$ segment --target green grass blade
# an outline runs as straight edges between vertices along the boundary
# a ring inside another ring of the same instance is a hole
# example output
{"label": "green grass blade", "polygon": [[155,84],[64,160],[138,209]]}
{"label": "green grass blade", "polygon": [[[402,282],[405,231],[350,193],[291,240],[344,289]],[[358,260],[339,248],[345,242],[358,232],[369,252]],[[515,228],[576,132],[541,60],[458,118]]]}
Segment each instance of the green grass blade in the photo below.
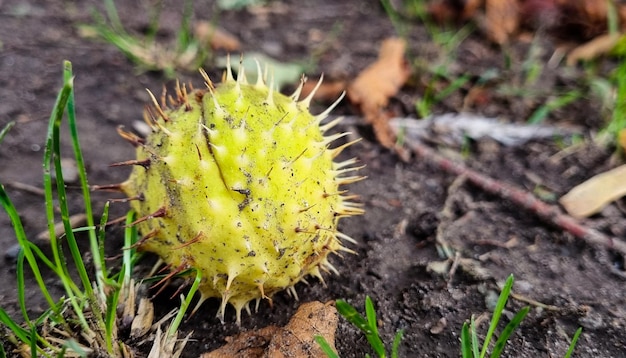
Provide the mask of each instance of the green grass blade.
{"label": "green grass blade", "polygon": [[[37,357],[37,351],[38,349],[35,338],[30,340],[31,356],[33,357]],[[30,335],[31,337],[35,337],[37,334],[37,329],[35,325],[32,325],[31,328]]]}
{"label": "green grass blade", "polygon": [[[54,264],[58,269],[60,274],[59,278],[69,277],[65,263],[61,261],[59,253],[59,244],[55,234],[55,217],[54,202],[52,184],[51,167],[53,147],[52,143],[53,139],[54,124],[57,119],[60,121],[63,116],[73,85],[65,80],[63,87],[59,93],[51,114],[49,121],[46,139],[46,144],[44,148],[43,173],[43,178],[46,214],[48,231]],[[42,291],[48,292],[43,285]],[[62,282],[67,286],[67,279]],[[24,249],[28,245],[22,245]],[[32,266],[30,259],[28,263]],[[60,311],[55,313],[60,315]],[[48,304],[52,307],[53,303]]]}
{"label": "green grass blade", "polygon": [[319,345],[322,350],[327,356],[329,358],[339,358],[339,356],[331,347],[324,337],[320,335],[315,335],[314,339]]}
{"label": "green grass blade", "polygon": [[25,291],[24,266],[24,250],[21,249],[18,254],[16,266],[17,288],[18,293],[17,296],[18,301],[24,320],[30,325],[30,319],[27,312],[27,308]]}
{"label": "green grass blade", "polygon": [[31,338],[31,332],[23,328],[12,319],[2,307],[0,307],[0,322],[8,328],[23,342],[30,344]]}
{"label": "green grass blade", "polygon": [[[63,117],[63,113],[55,117],[52,126],[52,157],[54,164],[58,201],[58,205],[61,211],[61,217],[65,231],[67,242],[85,292],[88,297],[93,295],[91,283],[79,249],[73,231],[69,218],[70,216],[64,179],[63,176],[61,161],[60,134],[60,127]],[[73,97],[73,79],[71,73],[71,65],[67,60],[64,64],[64,83],[70,86],[70,90],[67,101],[67,109],[69,114],[69,105]]]}
{"label": "green grass blade", "polygon": [[449,85],[436,95],[434,97],[434,102],[439,102],[447,97],[467,83],[471,77],[469,74],[466,74],[452,81]]}
{"label": "green grass blade", "polygon": [[371,334],[368,323],[358,312],[355,308],[345,301],[340,299],[336,301],[336,307],[339,313],[347,320],[352,324],[362,331],[363,333],[367,334]]}
{"label": "green grass blade", "polygon": [[368,323],[368,325],[373,334],[378,335],[379,335],[379,333],[377,327],[377,323],[376,312],[372,301],[370,297],[366,296],[365,304],[366,316]]}
{"label": "green grass blade", "polygon": [[6,358],[6,352],[5,352],[3,344],[0,341],[0,358]]}
{"label": "green grass blade", "polygon": [[469,326],[467,322],[465,322],[462,327],[461,336],[461,344],[462,358],[473,358],[472,351],[472,346],[470,334],[469,330]]}
{"label": "green grass blade", "polygon": [[580,98],[583,95],[577,91],[571,91],[561,96],[547,102],[534,111],[527,121],[530,124],[538,124],[542,122],[546,119],[550,112],[560,108],[567,105],[572,102]]}
{"label": "green grass blade", "polygon": [[473,355],[474,358],[478,358],[479,356],[479,351],[480,347],[478,341],[478,335],[477,333],[475,320],[473,315],[472,314],[470,321],[470,332],[472,341],[471,343]]}
{"label": "green grass blade", "polygon": [[60,138],[60,127],[67,104],[73,90],[73,79],[66,74],[72,70],[68,63],[64,62],[64,86],[62,92],[65,96],[63,106],[55,107],[49,124],[46,145],[44,153],[44,187],[51,245],[57,267],[63,268],[64,274],[59,276],[75,312],[85,332],[90,332],[89,325],[83,313],[83,308],[80,303],[83,294],[74,292],[70,289],[72,280],[67,269],[67,264],[62,259],[61,246],[54,233],[54,214],[52,194],[52,179],[50,173],[50,162],[54,163],[58,203],[61,213],[61,220],[65,229],[66,239],[86,296],[92,298],[93,292],[82,257],[73,233],[69,218],[70,217],[61,163]]}
{"label": "green grass blade", "polygon": [[391,357],[394,358],[398,358],[399,347],[404,334],[404,329],[400,329],[396,334],[393,341]]}
{"label": "green grass blade", "polygon": [[[36,260],[30,248],[29,241],[28,241],[20,218],[13,204],[9,198],[5,190],[3,185],[0,185],[0,203],[9,216],[11,222],[15,232],[16,238],[24,253],[24,255],[43,294],[47,302],[50,307],[56,307],[55,301],[52,298],[47,289]],[[56,313],[59,314],[58,307]]]}
{"label": "green grass blade", "polygon": [[513,283],[513,275],[510,275],[507,279],[499,297],[499,298],[492,316],[492,318],[480,355],[481,358],[485,357],[491,339],[497,326],[509,296]]}
{"label": "green grass blade", "polygon": [[[82,347],[73,339],[69,339],[64,343],[63,348],[63,352],[67,349],[69,349],[83,358],[87,358],[88,356],[87,352],[84,351],[83,347]],[[65,357],[65,355],[62,356]]]}
{"label": "green grass blade", "polygon": [[611,136],[611,140],[617,138],[621,129],[626,128],[626,61],[621,61],[613,77],[616,82],[617,91],[617,95],[614,101],[614,106],[611,117],[611,121],[603,131]]}
{"label": "green grass blade", "polygon": [[113,342],[112,338],[115,334],[116,326],[116,314],[120,292],[120,289],[114,289],[106,298],[106,310],[104,319],[105,331],[105,338],[107,350],[109,352],[113,352]]}
{"label": "green grass blade", "polygon": [[507,325],[502,332],[495,345],[491,355],[489,356],[492,358],[496,358],[500,356],[503,351],[506,344],[509,338],[514,331],[521,323],[530,310],[530,306],[528,306],[521,309],[513,318]]}
{"label": "green grass blade", "polygon": [[336,308],[340,314],[364,333],[371,346],[379,357],[386,357],[383,344],[380,338],[376,332],[376,326],[373,331],[368,321],[361,315],[358,312],[355,308],[343,300],[336,300]]}
{"label": "green grass blade", "polygon": [[[90,188],[88,184],[87,176],[82,152],[79,140],[75,110],[74,97],[74,91],[71,90],[67,105],[68,122],[74,155],[81,185],[82,195],[83,199],[87,225],[89,227],[94,227],[94,220],[90,194]],[[93,259],[97,285],[101,290],[100,294],[104,294],[103,282],[103,274],[104,260],[100,252],[97,237],[95,230],[88,230],[92,255],[94,255]],[[72,69],[70,61],[65,61],[64,66],[64,81],[68,82],[72,81]]]}
{"label": "green grass blade", "polygon": [[[96,257],[99,261],[99,264],[94,264],[94,267],[98,267],[101,271],[100,272],[100,276],[103,282],[107,282],[109,278],[108,277],[108,272],[106,271],[105,252],[105,245],[106,225],[108,220],[109,212],[110,202],[107,201],[104,206],[103,211],[100,222],[98,227],[97,238],[95,243],[95,247],[92,247],[92,250],[98,250],[98,256],[93,258],[95,263]],[[100,295],[105,293],[100,289]]]}
{"label": "green grass blade", "polygon": [[138,232],[137,227],[131,224],[136,220],[136,216],[135,212],[131,210],[127,215],[126,222],[125,237],[123,255],[123,265],[124,269],[120,272],[123,276],[123,284],[126,289],[132,289],[129,287],[131,280],[132,267],[134,266],[133,256],[135,256],[136,249],[133,246],[137,240]]}
{"label": "green grass blade", "polygon": [[1,143],[6,135],[15,124],[15,121],[11,121],[4,126],[0,132],[0,143]]}
{"label": "green grass blade", "polygon": [[576,331],[573,338],[572,337],[572,341],[564,358],[569,358],[571,357],[573,353],[578,340],[580,335],[582,332],[582,327],[579,327]]}
{"label": "green grass blade", "polygon": [[190,45],[192,40],[191,27],[191,18],[193,14],[193,0],[185,0],[183,6],[183,14],[179,30],[178,31],[178,38],[177,40],[178,52],[181,53]]}
{"label": "green grass blade", "polygon": [[114,30],[120,34],[124,34],[125,32],[118,13],[114,0],[104,0],[105,9],[111,26]]}
{"label": "green grass blade", "polygon": [[58,358],[65,358],[65,353],[67,349],[68,348],[64,346],[58,353],[56,356]]}
{"label": "green grass blade", "polygon": [[[53,272],[58,276],[64,272],[53,264],[48,257],[47,258],[41,249],[35,244],[29,241],[27,243],[29,251],[30,250],[35,254],[38,260],[42,262]],[[73,281],[70,281],[70,285],[71,289],[75,292],[81,292],[79,288],[75,285]]]}
{"label": "green grass blade", "polygon": [[193,283],[187,294],[187,296],[183,298],[180,308],[176,316],[172,322],[168,330],[168,334],[171,338],[176,334],[186,312],[190,305],[192,300],[195,295],[202,280],[202,272],[199,270],[195,270],[195,278]]}

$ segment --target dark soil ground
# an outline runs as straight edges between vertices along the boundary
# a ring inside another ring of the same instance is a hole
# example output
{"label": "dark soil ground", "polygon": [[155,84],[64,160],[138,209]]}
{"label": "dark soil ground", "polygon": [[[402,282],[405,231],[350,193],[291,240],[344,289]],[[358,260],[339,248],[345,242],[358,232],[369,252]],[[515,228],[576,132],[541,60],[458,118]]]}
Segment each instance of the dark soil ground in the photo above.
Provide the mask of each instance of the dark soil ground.
{"label": "dark soil ground", "polygon": [[[405,163],[377,143],[365,123],[354,126],[366,140],[350,148],[345,156],[358,156],[367,167],[361,172],[369,179],[350,186],[352,191],[360,195],[367,211],[364,216],[343,220],[340,229],[359,242],[353,249],[359,254],[333,259],[342,275],[326,277],[327,287],[316,283],[297,286],[300,303],[282,293],[275,296],[273,308],[263,303],[256,315],[243,317],[242,330],[286,323],[302,301],[345,299],[360,309],[367,294],[376,304],[384,339],[390,343],[396,330],[405,329],[401,357],[458,357],[461,325],[473,315],[485,318],[498,293],[498,288],[510,273],[515,275],[514,293],[554,308],[534,307],[504,351],[508,357],[563,357],[574,332],[580,325],[584,329],[576,351],[578,357],[626,357],[626,304],[622,258],[603,248],[593,247],[508,202],[414,158]],[[108,164],[133,158],[133,149],[115,133],[119,124],[131,129],[133,121],[141,119],[143,106],[149,101],[144,88],[160,91],[163,82],[171,86],[174,82],[158,73],[138,73],[131,62],[110,45],[79,37],[76,24],[91,22],[90,10],[101,5],[98,1],[81,2],[0,0],[0,126],[14,119],[18,123],[0,146],[0,181],[5,184],[32,238],[45,228],[43,197],[10,184],[15,182],[42,187],[41,162],[48,117],[61,82],[63,59],[73,62],[79,131],[92,185],[123,182],[129,171],[109,168]],[[216,13],[213,5],[197,4],[196,19],[212,20],[241,39],[244,51],[262,51],[285,62],[318,56],[318,64],[311,76],[324,72],[330,78],[353,77],[376,58],[380,41],[396,33],[387,15],[376,1],[273,1],[262,12],[236,11]],[[471,142],[464,160],[473,168],[495,178],[530,189],[541,187],[558,197],[583,180],[612,167],[611,150],[584,143],[564,156],[555,140],[534,141],[518,147],[505,147],[489,140]],[[461,44],[447,69],[453,77],[466,72],[476,77],[490,69],[501,69],[493,85],[518,83],[531,45],[520,41],[508,49],[512,67],[505,71],[503,50],[490,44],[478,30]],[[238,332],[231,310],[224,325],[215,317],[219,301],[208,301],[182,328],[195,333],[184,356],[193,357],[222,345],[225,338]],[[463,108],[464,87],[433,107],[435,114],[464,110],[522,123],[540,103],[533,99],[496,94],[482,105]],[[603,126],[600,100],[585,97],[549,115],[550,124],[581,130],[588,143],[589,133]],[[624,201],[610,206],[585,224],[623,240],[626,232]],[[560,66],[544,68],[532,90],[547,92],[556,87],[577,88],[577,70]],[[369,351],[366,339],[344,320],[339,321],[337,345],[341,357],[362,357]],[[436,62],[438,52],[424,27],[415,22],[408,35],[410,58]],[[0,261],[0,300],[4,309],[18,317],[14,261]],[[414,104],[422,92],[425,81],[418,72],[392,103],[399,115],[415,116]],[[121,19],[132,31],[141,31],[147,25],[146,2],[118,2]],[[459,267],[450,275],[435,263],[445,260],[435,242],[444,243],[459,253]],[[7,248],[16,243],[7,215],[0,215],[0,247]],[[166,6],[178,12],[163,18],[164,40],[172,37],[181,11],[173,1]],[[33,313],[46,309],[34,283],[28,281],[29,308]],[[555,46],[545,38],[538,42],[538,63],[546,64]],[[109,251],[119,252],[119,229],[111,229]],[[180,79],[202,86],[200,76],[192,72],[179,74]],[[507,305],[508,318],[527,303],[514,299]],[[177,303],[166,296],[156,300],[163,313]],[[124,215],[126,204],[114,204],[112,217]],[[336,113],[356,115],[351,107],[343,103]],[[96,194],[97,208],[101,208],[109,194]],[[65,136],[64,152],[70,157],[69,136]],[[79,191],[70,186],[73,201],[78,203]],[[210,73],[219,73],[215,67],[206,66]],[[479,327],[486,332],[487,319]]]}

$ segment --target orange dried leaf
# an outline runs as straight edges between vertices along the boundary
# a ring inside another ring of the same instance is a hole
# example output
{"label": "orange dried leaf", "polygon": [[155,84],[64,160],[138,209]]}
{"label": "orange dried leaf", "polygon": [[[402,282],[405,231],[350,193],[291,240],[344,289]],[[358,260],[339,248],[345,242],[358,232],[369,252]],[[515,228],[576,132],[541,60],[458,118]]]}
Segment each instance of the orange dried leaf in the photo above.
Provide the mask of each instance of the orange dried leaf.
{"label": "orange dried leaf", "polygon": [[398,91],[406,82],[410,75],[410,71],[404,58],[406,45],[403,39],[395,38],[389,38],[382,43],[377,61],[372,64],[360,73],[348,88],[348,96],[352,103],[364,107],[376,107],[381,108],[387,105],[390,97],[394,96]]}
{"label": "orange dried leaf", "polygon": [[234,337],[227,337],[227,344],[213,351],[201,355],[200,358],[228,358],[235,357],[260,358],[264,355],[267,347],[274,336],[282,328],[275,326],[270,326],[260,329],[244,332]]}
{"label": "orange dried leaf", "polygon": [[234,357],[257,358],[321,358],[326,356],[314,339],[317,335],[322,335],[334,350],[335,334],[338,321],[336,309],[332,301],[325,304],[315,301],[302,304],[285,327],[270,326],[260,329],[241,333],[234,337],[228,337],[225,345],[213,351],[202,354],[199,358],[227,358]]}
{"label": "orange dried leaf", "polygon": [[278,358],[296,358],[327,357],[320,347],[314,339],[315,336],[322,335],[334,350],[335,334],[338,320],[337,315],[337,311],[332,302],[324,304],[317,301],[302,304],[299,308],[290,321],[272,340],[266,352],[265,357]]}
{"label": "orange dried leaf", "polygon": [[372,124],[377,138],[381,144],[387,147],[393,147],[395,138],[388,125],[389,114],[384,111],[391,97],[395,95],[406,82],[410,75],[410,70],[404,57],[406,44],[401,38],[389,38],[382,43],[377,61],[365,68],[347,88],[347,95],[352,104],[358,107],[368,122]]}
{"label": "orange dried leaf", "polygon": [[621,34],[605,34],[597,37],[592,40],[581,45],[573,49],[568,55],[566,61],[567,65],[574,65],[580,61],[585,61],[594,59],[611,51],[619,41],[622,36]]}
{"label": "orange dried leaf", "polygon": [[614,169],[597,175],[575,187],[560,199],[559,201],[570,215],[579,218],[587,217],[599,212],[608,204],[626,195],[626,165],[622,165]]}
{"label": "orange dried leaf", "polygon": [[215,50],[221,49],[230,52],[239,51],[241,47],[240,42],[237,37],[222,29],[218,28],[211,24],[205,21],[199,21],[194,28],[194,34],[200,43]]}
{"label": "orange dried leaf", "polygon": [[495,42],[499,44],[503,44],[507,42],[514,33],[518,31],[520,20],[520,10],[517,0],[487,0],[485,5],[486,19],[486,27],[487,35]]}

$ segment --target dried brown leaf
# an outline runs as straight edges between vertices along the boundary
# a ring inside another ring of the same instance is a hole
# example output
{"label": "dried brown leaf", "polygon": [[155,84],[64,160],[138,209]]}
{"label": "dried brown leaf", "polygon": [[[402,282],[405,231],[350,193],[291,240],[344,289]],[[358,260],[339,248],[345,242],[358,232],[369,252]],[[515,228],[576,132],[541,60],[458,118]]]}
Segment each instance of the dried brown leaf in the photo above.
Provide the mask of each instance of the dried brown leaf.
{"label": "dried brown leaf", "polygon": [[372,124],[377,138],[381,144],[389,148],[394,147],[395,137],[388,126],[388,119],[392,116],[383,109],[388,105],[390,97],[395,95],[406,82],[410,75],[410,70],[404,57],[406,46],[404,40],[397,38],[389,38],[382,43],[377,61],[365,68],[347,88],[347,95],[352,104],[358,107],[368,122]]}
{"label": "dried brown leaf", "polygon": [[227,340],[228,343],[221,347],[211,352],[202,354],[199,358],[229,358],[233,357],[252,358],[258,358],[263,357],[268,346],[273,337],[282,329],[276,326],[269,326],[260,329],[244,332],[234,337],[228,337]]}
{"label": "dried brown leaf", "polygon": [[153,323],[154,319],[154,307],[152,303],[149,299],[145,298],[141,298],[137,312],[132,322],[131,327],[131,338],[137,338],[142,337],[148,333]]}
{"label": "dried brown leaf", "polygon": [[486,22],[485,22],[487,34],[493,41],[499,44],[503,44],[507,42],[513,34],[517,32],[520,24],[520,9],[517,0],[486,0],[485,10]]}
{"label": "dried brown leaf", "polygon": [[434,20],[436,22],[440,24],[448,24],[451,22],[462,22],[471,19],[481,8],[484,4],[484,0],[464,0],[460,1],[450,0],[433,0],[428,1],[427,12]]}
{"label": "dried brown leaf", "polygon": [[198,41],[206,46],[211,48],[214,50],[224,50],[230,52],[235,52],[241,50],[241,44],[238,38],[228,32],[205,21],[199,21],[194,28],[194,34]]}
{"label": "dried brown leaf", "polygon": [[264,356],[266,358],[300,358],[327,357],[320,347],[314,339],[315,335],[322,335],[334,350],[335,334],[338,320],[337,315],[337,311],[332,302],[324,304],[320,302],[316,301],[302,304],[299,308],[290,321],[272,340]]}
{"label": "dried brown leaf", "polygon": [[269,326],[261,329],[244,332],[234,337],[227,338],[227,344],[211,352],[202,354],[199,358],[228,358],[232,357],[253,358],[304,358],[327,357],[313,338],[318,335],[322,335],[334,350],[335,335],[338,319],[336,310],[332,302],[324,304],[316,301],[302,304],[286,326],[282,328],[274,326]]}
{"label": "dried brown leaf", "polygon": [[626,164],[597,175],[575,187],[559,200],[568,213],[573,216],[579,218],[587,217],[599,212],[604,207],[610,203],[626,195]]}
{"label": "dried brown leaf", "polygon": [[568,55],[566,61],[567,65],[574,65],[580,61],[591,60],[607,53],[613,49],[618,42],[622,35],[620,34],[603,34],[573,49]]}

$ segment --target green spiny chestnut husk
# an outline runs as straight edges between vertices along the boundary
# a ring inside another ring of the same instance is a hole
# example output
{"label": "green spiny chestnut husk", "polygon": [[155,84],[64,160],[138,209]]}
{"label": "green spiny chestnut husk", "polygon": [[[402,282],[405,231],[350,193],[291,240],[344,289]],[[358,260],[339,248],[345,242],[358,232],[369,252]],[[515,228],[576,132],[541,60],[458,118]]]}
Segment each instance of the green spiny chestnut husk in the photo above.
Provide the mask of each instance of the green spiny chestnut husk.
{"label": "green spiny chestnut husk", "polygon": [[339,121],[319,125],[334,105],[322,114],[314,116],[308,111],[312,94],[302,101],[297,101],[302,85],[291,98],[276,92],[262,78],[259,65],[259,80],[254,84],[247,83],[241,68],[236,81],[228,69],[221,84],[215,86],[204,72],[207,89],[187,91],[185,86],[176,86],[176,98],[170,98],[170,105],[160,104],[154,99],[154,107],[148,108],[145,117],[153,131],[144,139],[120,130],[121,135],[137,146],[137,159],[123,163],[135,164],[129,179],[121,185],[139,217],[136,224],[142,236],[139,248],[158,254],[174,273],[191,268],[202,271],[201,302],[210,297],[221,298],[222,302],[218,315],[223,320],[226,304],[230,303],[236,310],[238,324],[242,307],[248,309],[251,300],[269,298],[276,292],[287,289],[295,295],[294,285],[309,274],[322,280],[320,270],[337,272],[328,260],[328,255],[341,250],[352,252],[339,241],[352,239],[337,231],[338,220],[343,217],[360,214],[364,211],[339,187],[363,178],[344,174],[357,169],[355,158],[338,163],[333,160],[349,143],[330,149],[331,143],[347,133],[324,136],[325,132]]}

